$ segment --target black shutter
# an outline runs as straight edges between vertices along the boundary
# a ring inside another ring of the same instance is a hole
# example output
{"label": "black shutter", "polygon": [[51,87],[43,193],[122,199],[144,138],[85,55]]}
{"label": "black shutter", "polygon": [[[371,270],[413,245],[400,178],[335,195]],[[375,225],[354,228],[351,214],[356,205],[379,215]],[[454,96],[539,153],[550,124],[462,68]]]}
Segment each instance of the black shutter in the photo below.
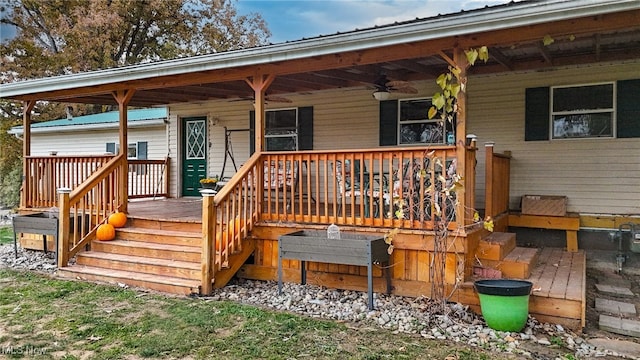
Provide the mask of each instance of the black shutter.
{"label": "black shutter", "polygon": [[298,150],[313,150],[313,107],[300,107],[298,110]]}
{"label": "black shutter", "polygon": [[250,134],[249,155],[251,156],[255,151],[255,111],[251,110],[249,116],[249,127],[251,131],[249,132]]}
{"label": "black shutter", "polygon": [[618,81],[617,86],[617,138],[627,138],[640,137],[640,79],[636,79],[634,80],[630,80]]}
{"label": "black shutter", "polygon": [[397,133],[398,125],[397,127],[398,115],[398,104],[397,100],[380,101],[379,112],[380,112],[379,119],[380,124],[379,129],[379,142],[380,146],[393,145],[397,145]]}
{"label": "black shutter", "polygon": [[115,143],[106,143],[106,152],[109,153],[115,154]]}
{"label": "black shutter", "polygon": [[549,140],[550,112],[550,91],[549,87],[540,87],[538,88],[527,88],[525,98],[525,141],[532,141]]}

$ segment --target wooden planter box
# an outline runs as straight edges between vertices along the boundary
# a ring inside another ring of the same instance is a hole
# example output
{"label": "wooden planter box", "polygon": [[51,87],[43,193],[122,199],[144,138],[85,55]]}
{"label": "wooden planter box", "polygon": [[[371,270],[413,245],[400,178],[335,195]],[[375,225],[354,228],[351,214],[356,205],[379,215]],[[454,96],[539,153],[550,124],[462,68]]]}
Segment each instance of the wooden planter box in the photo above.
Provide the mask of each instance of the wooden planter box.
{"label": "wooden planter box", "polygon": [[57,214],[45,212],[23,215],[17,215],[12,218],[14,237],[14,250],[16,258],[17,256],[17,234],[21,233],[38,234],[43,236],[43,249],[46,254],[47,252],[47,248],[46,235],[50,235],[54,237],[56,250],[57,250],[58,238],[58,221]]}
{"label": "wooden planter box", "polygon": [[[282,258],[301,260],[301,284],[306,284],[306,275],[305,262],[308,261],[352,265],[367,266],[368,294],[368,301],[369,309],[373,309],[373,282],[372,271],[374,263],[389,263],[388,245],[384,240],[384,236],[366,235],[348,232],[341,232],[341,239],[328,239],[326,231],[304,230],[280,236],[278,246],[278,293],[282,293]],[[388,294],[390,291],[390,271],[385,267],[384,271],[386,278]]]}

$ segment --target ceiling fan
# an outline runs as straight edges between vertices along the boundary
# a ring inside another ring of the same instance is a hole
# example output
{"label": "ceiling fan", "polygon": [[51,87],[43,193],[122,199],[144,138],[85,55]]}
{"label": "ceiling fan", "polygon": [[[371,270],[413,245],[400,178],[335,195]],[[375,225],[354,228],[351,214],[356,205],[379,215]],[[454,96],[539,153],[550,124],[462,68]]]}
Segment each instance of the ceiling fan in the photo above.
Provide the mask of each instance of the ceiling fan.
{"label": "ceiling fan", "polygon": [[393,80],[389,80],[386,74],[382,74],[373,82],[375,89],[374,93],[371,95],[378,100],[385,100],[389,98],[389,93],[394,92],[406,94],[417,94],[418,90],[414,87],[413,87],[411,83],[407,81]]}
{"label": "ceiling fan", "polygon": [[[294,102],[290,99],[282,96],[272,95],[265,95],[265,100],[266,102],[279,103],[291,103]],[[252,95],[251,97],[244,97],[230,100],[231,102],[238,101],[244,101],[248,100],[255,101],[255,99]]]}

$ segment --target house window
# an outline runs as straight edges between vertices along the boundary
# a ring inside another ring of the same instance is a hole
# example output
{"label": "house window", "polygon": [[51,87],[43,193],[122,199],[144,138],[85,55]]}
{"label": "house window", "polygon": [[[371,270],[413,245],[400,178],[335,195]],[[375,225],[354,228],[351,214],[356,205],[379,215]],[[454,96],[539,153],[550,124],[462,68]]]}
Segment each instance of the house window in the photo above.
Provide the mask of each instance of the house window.
{"label": "house window", "polygon": [[265,116],[265,146],[267,151],[298,151],[298,118],[297,109],[283,109],[281,110],[274,110],[266,111]]}
{"label": "house window", "polygon": [[581,138],[614,137],[614,110],[615,88],[613,83],[605,83],[603,84],[585,85],[551,88],[551,103],[552,139]]}
{"label": "house window", "polygon": [[[136,142],[134,143],[129,143],[127,149],[127,159],[147,159],[147,142]],[[113,154],[118,154],[120,149],[120,144],[111,142],[106,144],[106,152]]]}
{"label": "house window", "polygon": [[442,144],[446,143],[448,133],[453,134],[453,126],[445,126],[445,121],[438,117],[431,119],[428,118],[428,111],[432,104],[430,98],[424,99],[419,99],[399,100],[398,113],[398,144],[404,145],[409,144]]}
{"label": "house window", "polygon": [[127,153],[127,158],[130,159],[137,159],[137,143],[130,143],[128,144]]}

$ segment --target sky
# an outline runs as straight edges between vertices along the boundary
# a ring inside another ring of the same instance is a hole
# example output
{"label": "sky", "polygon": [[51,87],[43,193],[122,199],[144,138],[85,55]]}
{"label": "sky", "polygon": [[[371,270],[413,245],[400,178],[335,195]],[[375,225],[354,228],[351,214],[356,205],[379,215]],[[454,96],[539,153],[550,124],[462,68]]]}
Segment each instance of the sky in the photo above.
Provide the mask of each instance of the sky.
{"label": "sky", "polygon": [[[272,34],[269,42],[277,43],[365,28],[420,18],[480,8],[489,5],[496,5],[509,2],[509,0],[361,0],[237,0],[236,5],[239,14],[258,13],[265,19]],[[13,35],[13,29],[0,25],[0,38],[5,39]]]}
{"label": "sky", "polygon": [[510,2],[503,0],[346,0],[238,0],[236,4],[239,14],[246,14],[252,12],[260,13],[266,21],[272,35],[270,42],[275,43],[331,34],[393,23],[397,21],[402,21],[453,13],[463,10],[470,10]]}

